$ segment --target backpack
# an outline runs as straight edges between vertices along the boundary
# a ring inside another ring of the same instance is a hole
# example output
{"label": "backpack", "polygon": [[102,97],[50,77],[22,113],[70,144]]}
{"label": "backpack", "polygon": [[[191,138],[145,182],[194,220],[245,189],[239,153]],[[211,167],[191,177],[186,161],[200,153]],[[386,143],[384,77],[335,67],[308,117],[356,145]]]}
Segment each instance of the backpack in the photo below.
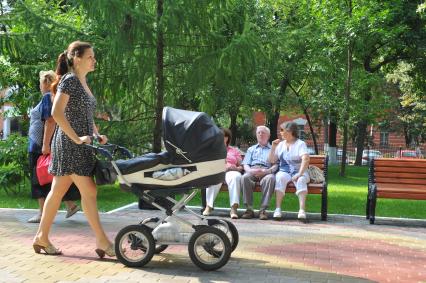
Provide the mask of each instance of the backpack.
{"label": "backpack", "polygon": [[308,172],[310,180],[310,183],[323,183],[325,180],[323,173],[323,171],[319,168],[315,166],[311,165],[309,165],[308,168]]}

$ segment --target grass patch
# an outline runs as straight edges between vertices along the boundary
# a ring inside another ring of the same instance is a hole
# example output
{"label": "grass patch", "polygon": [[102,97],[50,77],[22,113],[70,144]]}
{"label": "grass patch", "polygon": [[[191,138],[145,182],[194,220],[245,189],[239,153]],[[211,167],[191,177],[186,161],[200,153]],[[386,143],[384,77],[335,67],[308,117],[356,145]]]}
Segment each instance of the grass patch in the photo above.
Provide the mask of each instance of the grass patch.
{"label": "grass patch", "polygon": [[[342,177],[338,176],[338,166],[329,166],[329,176],[328,213],[333,214],[342,214],[361,215],[365,216],[365,209],[367,192],[368,168],[364,167],[348,166],[346,169],[347,177]],[[426,201],[414,200],[377,199],[376,216],[382,216],[426,219]],[[121,191],[117,185],[107,185],[98,187],[98,206],[100,211],[105,212],[118,208],[133,202],[137,201],[137,197],[131,193]],[[9,208],[38,208],[37,201],[30,198],[30,190],[29,184],[16,195],[7,195],[4,190],[0,190],[0,207]],[[298,202],[297,197],[293,194],[288,194],[285,198],[281,208],[286,211],[298,211]],[[320,212],[321,202],[319,195],[308,195],[307,204],[307,212]],[[215,207],[229,207],[229,201],[228,192],[220,192],[215,203]],[[254,205],[257,209],[260,204],[260,193],[254,193]],[[190,202],[190,205],[201,205],[200,193]],[[273,197],[270,203],[270,209],[275,209],[275,197]]]}
{"label": "grass patch", "polygon": [[[118,185],[107,185],[98,187],[98,209],[102,212],[106,212],[123,206],[133,202],[137,202],[137,197],[133,194],[124,192],[119,189]],[[0,190],[0,207],[5,208],[27,208],[38,209],[38,202],[31,198],[31,193],[30,186],[28,183],[21,191],[16,194],[11,195],[7,195],[4,190]],[[61,205],[61,209],[65,209],[63,202]]]}

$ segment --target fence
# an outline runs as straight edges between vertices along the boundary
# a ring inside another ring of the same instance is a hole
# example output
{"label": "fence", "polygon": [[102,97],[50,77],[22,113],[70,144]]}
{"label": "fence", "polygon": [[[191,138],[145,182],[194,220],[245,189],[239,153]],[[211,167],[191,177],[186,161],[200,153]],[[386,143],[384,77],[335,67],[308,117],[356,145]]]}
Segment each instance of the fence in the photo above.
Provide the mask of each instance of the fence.
{"label": "fence", "polygon": [[[426,151],[425,146],[421,147],[406,147],[387,145],[389,146],[368,146],[364,148],[362,156],[362,165],[368,165],[370,160],[377,157],[392,158],[426,158]],[[355,163],[356,155],[356,146],[350,143],[347,148],[346,155],[346,163],[351,165]],[[237,138],[236,142],[236,146],[244,153],[249,147],[257,142],[256,140],[245,141],[245,140]],[[322,142],[318,146],[318,154],[323,155],[329,154],[328,149]],[[336,159],[339,164],[341,163],[342,155],[343,151],[341,147],[337,147],[336,152]],[[311,155],[315,154],[314,146],[311,141],[307,141],[308,150]]]}
{"label": "fence", "polygon": [[[370,160],[374,158],[420,158],[425,159],[426,151],[424,147],[408,147],[394,146],[388,145],[390,146],[368,146],[364,148],[362,155],[362,165],[368,165]],[[356,157],[356,146],[349,144],[347,148],[346,155],[346,164],[354,164]],[[338,163],[341,163],[343,151],[341,147],[337,147],[336,152],[336,158]],[[318,145],[320,154],[328,154],[327,150],[324,149],[324,144]],[[308,144],[309,151],[314,151],[313,145]]]}

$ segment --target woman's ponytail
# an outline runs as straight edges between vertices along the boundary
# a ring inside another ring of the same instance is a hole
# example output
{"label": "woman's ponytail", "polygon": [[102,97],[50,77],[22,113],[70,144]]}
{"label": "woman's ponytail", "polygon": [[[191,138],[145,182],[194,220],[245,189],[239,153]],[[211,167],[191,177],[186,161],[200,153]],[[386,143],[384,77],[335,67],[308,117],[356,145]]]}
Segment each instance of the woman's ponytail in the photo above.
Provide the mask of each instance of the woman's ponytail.
{"label": "woman's ponytail", "polygon": [[63,75],[69,72],[74,66],[74,57],[82,57],[86,49],[92,48],[91,44],[86,42],[78,41],[73,41],[64,52],[60,54],[57,60],[56,71],[55,70],[56,76],[56,80],[52,83],[51,88],[52,101],[57,91],[57,87]]}
{"label": "woman's ponytail", "polygon": [[59,55],[57,60],[56,71],[55,70],[56,76],[56,80],[52,83],[51,87],[52,101],[57,91],[57,87],[62,76],[66,74],[69,70],[69,65],[67,56],[67,52],[65,51]]}

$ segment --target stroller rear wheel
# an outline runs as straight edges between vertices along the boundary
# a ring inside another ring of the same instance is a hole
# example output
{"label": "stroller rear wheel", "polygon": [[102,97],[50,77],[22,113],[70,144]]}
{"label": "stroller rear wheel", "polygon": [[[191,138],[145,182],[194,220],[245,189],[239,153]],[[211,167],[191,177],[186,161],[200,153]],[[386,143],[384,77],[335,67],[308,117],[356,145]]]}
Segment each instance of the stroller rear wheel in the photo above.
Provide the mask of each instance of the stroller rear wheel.
{"label": "stroller rear wheel", "polygon": [[231,245],[228,236],[221,230],[217,228],[209,226],[202,226],[194,232],[190,239],[188,246],[188,252],[193,263],[201,269],[209,271],[219,269],[227,263],[231,254]]}
{"label": "stroller rear wheel", "polygon": [[[158,222],[159,220],[159,218],[155,217],[150,217],[152,218],[147,218],[142,221],[141,224],[145,224],[146,225],[152,229],[153,227],[150,226],[150,224],[154,224]],[[159,254],[165,250],[168,246],[169,245],[160,245],[156,244],[155,247],[155,254]]]}
{"label": "stroller rear wheel", "polygon": [[[239,242],[239,236],[238,231],[233,223],[227,220],[219,219],[208,219],[208,225],[214,227],[215,227],[223,231],[228,237],[230,241],[231,245],[231,252],[233,252],[236,248]],[[224,222],[226,222],[227,226],[223,223]]]}
{"label": "stroller rear wheel", "polygon": [[148,263],[152,258],[154,254],[155,250],[155,243],[149,227],[142,225],[130,225],[120,230],[115,239],[115,250],[117,258],[120,262],[127,266],[132,267],[141,267]]}

